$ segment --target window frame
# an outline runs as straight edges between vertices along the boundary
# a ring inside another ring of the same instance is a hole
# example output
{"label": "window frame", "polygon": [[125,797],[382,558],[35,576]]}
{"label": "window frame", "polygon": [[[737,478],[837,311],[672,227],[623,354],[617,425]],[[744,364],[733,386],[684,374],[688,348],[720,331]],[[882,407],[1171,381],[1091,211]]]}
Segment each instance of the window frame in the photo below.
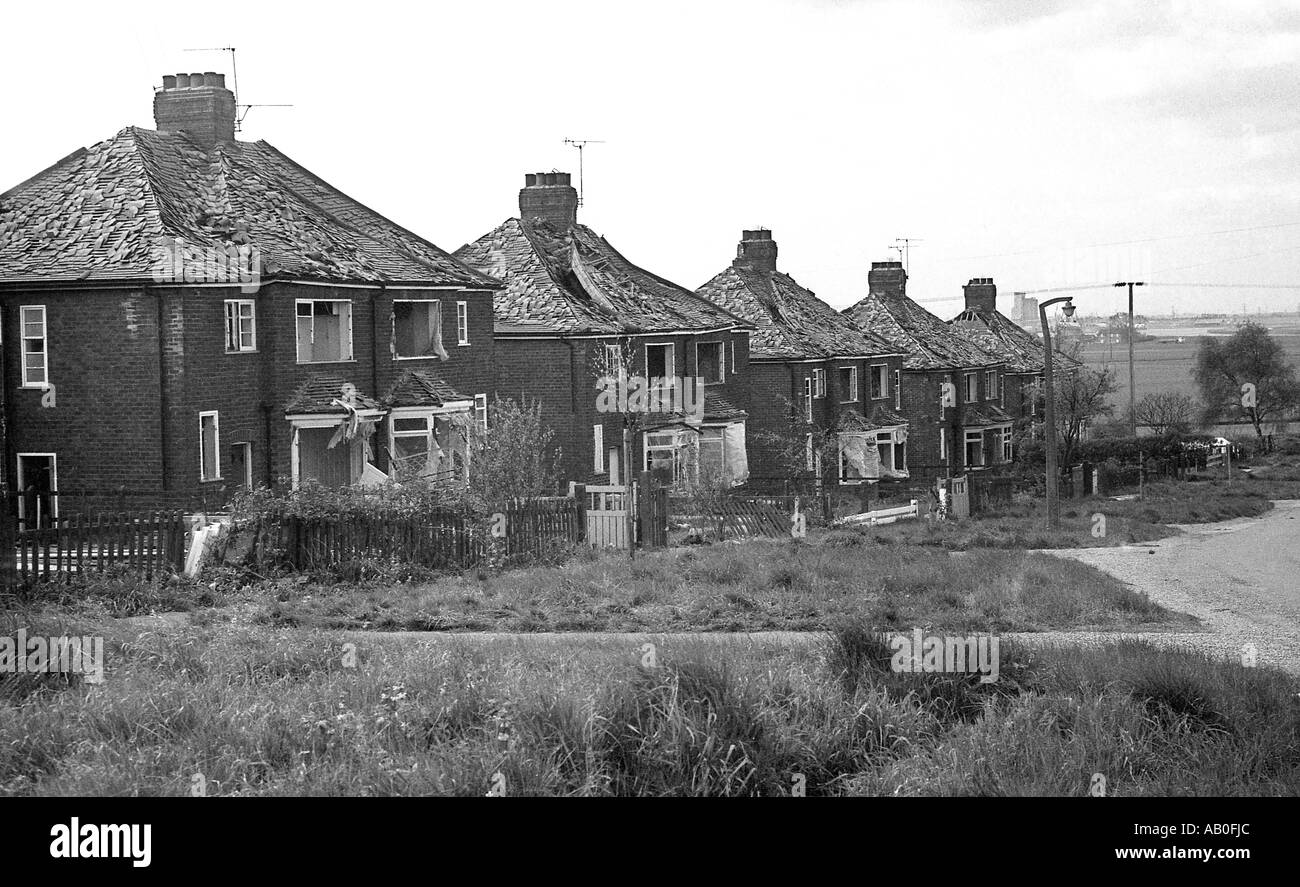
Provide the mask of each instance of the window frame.
{"label": "window frame", "polygon": [[997,398],[998,390],[998,375],[996,369],[992,369],[985,372],[985,400],[992,400]]}
{"label": "window frame", "polygon": [[902,407],[902,396],[901,373],[900,369],[893,370],[894,396],[894,406],[895,410],[901,411]]}
{"label": "window frame", "polygon": [[467,301],[459,300],[456,303],[456,317],[458,346],[469,346],[471,343],[469,337],[469,314],[468,310],[469,306]]}
{"label": "window frame", "polygon": [[[223,480],[220,440],[219,410],[198,411],[199,431],[199,479],[200,483],[214,482]],[[216,474],[210,477],[206,475],[207,450],[205,445],[204,426],[204,421],[208,416],[212,418],[213,435],[212,446],[213,463]]]}
{"label": "window frame", "polygon": [[[21,382],[21,388],[44,390],[50,388],[49,334],[47,305],[19,305],[19,326]],[[44,377],[41,382],[34,382],[29,379],[28,353],[41,353],[41,371]],[[28,321],[25,314],[30,311],[40,311],[40,336],[28,336],[27,329]],[[28,342],[40,341],[41,345],[39,352],[28,352]]]}
{"label": "window frame", "polygon": [[859,371],[856,365],[842,366],[836,368],[841,375],[847,370],[849,374],[848,397],[844,397],[842,391],[840,403],[845,404],[855,403],[859,401]]}
{"label": "window frame", "polygon": [[[295,349],[296,363],[301,365],[316,364],[355,362],[354,337],[354,320],[353,301],[349,299],[323,299],[295,298]],[[315,343],[315,316],[314,305],[321,302],[326,303],[346,304],[348,308],[347,315],[347,356],[328,360],[302,359],[301,344],[298,337],[298,322],[303,316],[299,311],[300,307],[305,304],[313,306],[310,316],[312,321],[310,343],[313,347]]]}
{"label": "window frame", "polygon": [[[225,354],[253,353],[257,352],[256,317],[256,299],[225,299],[224,303],[225,317]],[[246,319],[249,323],[248,335],[252,344],[244,348],[242,340],[244,335],[243,324]],[[249,310],[248,318],[243,317],[242,310],[246,306]],[[234,334],[234,347],[232,348],[232,330]]]}
{"label": "window frame", "polygon": [[[985,439],[984,429],[969,430],[965,429],[963,436],[963,468],[969,468],[984,467],[986,463],[984,459]],[[969,459],[969,452],[971,444],[977,441],[979,460],[974,462]]]}
{"label": "window frame", "polygon": [[[433,299],[394,298],[390,309],[392,321],[392,354],[394,360],[436,360],[441,359],[437,351],[420,355],[403,355],[398,352],[398,347],[396,305],[401,304],[418,304],[432,306],[431,310],[435,311],[438,317],[439,349],[445,353],[445,346],[442,341],[444,333],[442,321],[442,299]],[[457,344],[470,344],[466,341]]]}
{"label": "window frame", "polygon": [[964,390],[963,393],[963,403],[974,403],[978,402],[978,372],[972,371],[963,373]]}
{"label": "window frame", "polygon": [[[720,339],[694,342],[696,376],[702,379],[705,385],[725,384],[727,378],[726,369],[726,357],[724,343]],[[703,376],[700,367],[700,346],[712,346],[717,345],[718,367],[719,371],[718,378],[711,380]]]}
{"label": "window frame", "polygon": [[872,400],[886,400],[889,396],[889,369],[887,364],[872,364],[869,368],[871,377],[869,381],[872,387],[878,379],[880,387],[880,395],[874,394],[874,387],[870,396]]}
{"label": "window frame", "polygon": [[813,386],[813,397],[816,399],[824,399],[826,395],[826,373],[825,368],[813,368],[812,372]]}
{"label": "window frame", "polygon": [[[676,367],[675,342],[646,342],[643,348],[643,355],[646,379],[646,384],[654,388],[654,378],[659,378],[663,380],[657,388],[671,388],[676,377]],[[651,347],[666,349],[664,365],[666,374],[662,377],[653,377],[650,372],[649,351]]]}
{"label": "window frame", "polygon": [[603,473],[606,468],[604,461],[605,457],[604,436],[604,427],[603,423],[597,423],[593,425],[593,443],[594,447],[593,466],[594,473],[599,474]]}
{"label": "window frame", "polygon": [[815,384],[812,376],[804,376],[804,383],[805,420],[809,423],[813,423],[813,404],[815,389]]}
{"label": "window frame", "polygon": [[486,431],[488,428],[488,406],[486,393],[481,393],[473,395],[473,416],[475,424],[482,430]]}
{"label": "window frame", "polygon": [[1011,463],[1014,459],[1013,435],[1011,426],[1005,426],[1002,430],[1001,434],[1002,440],[1002,463]]}

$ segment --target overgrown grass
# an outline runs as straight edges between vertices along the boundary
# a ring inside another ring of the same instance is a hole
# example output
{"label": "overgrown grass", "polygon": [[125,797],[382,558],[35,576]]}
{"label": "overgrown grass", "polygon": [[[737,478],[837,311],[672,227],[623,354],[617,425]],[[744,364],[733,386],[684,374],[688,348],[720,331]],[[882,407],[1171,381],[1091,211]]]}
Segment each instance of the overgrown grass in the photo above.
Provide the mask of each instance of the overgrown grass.
{"label": "overgrown grass", "polygon": [[335,629],[546,632],[589,631],[692,631],[824,630],[845,617],[864,617],[880,628],[923,624],[962,631],[978,626],[1007,631],[1090,627],[1127,628],[1150,623],[1175,622],[1178,618],[1108,575],[1085,564],[1034,553],[982,550],[959,555],[924,547],[876,544],[865,533],[843,532],[812,538],[812,543],[757,541],[646,553],[632,562],[618,554],[593,555],[558,567],[534,568],[497,575],[454,576],[418,585],[326,586],[288,582],[259,587],[246,595],[256,621],[265,625]]}
{"label": "overgrown grass", "polygon": [[1028,651],[1006,641],[1001,648],[1002,680],[983,686],[968,676],[894,674],[881,664],[878,636],[856,623],[846,623],[818,649],[800,649],[717,642],[663,643],[653,667],[644,666],[640,647],[607,639],[575,645],[442,639],[432,644],[377,637],[358,643],[356,668],[344,668],[341,636],[219,625],[112,643],[107,681],[95,689],[74,685],[0,702],[0,795],[188,795],[200,775],[208,793],[223,795],[485,795],[495,782],[512,795],[787,795],[801,783],[809,795],[1084,795],[1095,772],[1107,776],[1109,794],[1293,794],[1300,789],[1300,719],[1292,676],[1137,645]]}

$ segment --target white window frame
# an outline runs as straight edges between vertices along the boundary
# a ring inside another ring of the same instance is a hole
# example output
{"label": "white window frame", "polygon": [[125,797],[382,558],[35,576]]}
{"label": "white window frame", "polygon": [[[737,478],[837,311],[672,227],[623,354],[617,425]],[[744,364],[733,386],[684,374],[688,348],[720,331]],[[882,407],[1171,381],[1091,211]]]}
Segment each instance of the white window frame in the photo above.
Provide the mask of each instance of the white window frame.
{"label": "white window frame", "polygon": [[805,460],[806,470],[813,471],[816,464],[813,441],[813,435],[811,432],[805,435]]}
{"label": "white window frame", "polygon": [[947,441],[947,429],[943,427],[939,427],[939,457],[941,462],[948,462]]}
{"label": "white window frame", "polygon": [[[256,324],[256,301],[251,299],[229,299],[224,301],[225,311],[225,354],[241,353],[252,353],[257,351]],[[245,334],[250,338],[250,343],[246,348],[242,341]],[[242,312],[245,308],[249,310],[246,318]],[[248,325],[247,333],[245,333],[244,326],[246,320]],[[296,314],[295,316],[295,341],[296,339]]]}
{"label": "white window frame", "polygon": [[[408,355],[397,354],[396,305],[401,304],[419,304],[432,306],[432,310],[438,314],[438,321],[439,337],[443,336],[442,312],[441,299],[406,299],[394,298],[393,302],[392,315],[392,353],[395,360],[423,360],[438,359],[438,354]],[[458,344],[468,344],[467,340]],[[441,339],[438,346],[443,347]]]}
{"label": "white window frame", "polygon": [[824,398],[826,393],[826,372],[824,368],[813,368],[813,374],[814,392],[813,396],[818,399]]}
{"label": "white window frame", "polygon": [[812,376],[805,376],[804,385],[805,420],[809,423],[813,423],[813,414],[814,382]]}
{"label": "white window frame", "polygon": [[474,419],[476,424],[483,430],[488,430],[488,406],[486,393],[474,394],[473,403]]}
{"label": "white window frame", "polygon": [[842,366],[837,368],[840,373],[843,373],[846,369],[849,373],[849,388],[847,398],[842,396],[841,403],[854,403],[859,401],[859,391],[858,366]]}
{"label": "white window frame", "polygon": [[669,342],[647,342],[644,347],[643,358],[648,385],[654,386],[650,373],[648,355],[650,347],[666,348],[665,357],[665,375],[659,378],[664,380],[657,388],[671,388],[676,377],[675,352],[675,343]]}
{"label": "white window frame", "polygon": [[593,471],[598,474],[602,473],[605,468],[604,461],[605,457],[604,446],[604,425],[599,423],[593,425]]}
{"label": "white window frame", "polygon": [[985,378],[985,399],[988,400],[996,399],[998,390],[998,380],[997,369],[986,371]]}
{"label": "white window frame", "polygon": [[[717,384],[726,384],[726,352],[723,342],[714,340],[708,341],[698,341],[694,343],[696,371],[696,376],[702,379],[704,385]],[[700,369],[700,357],[699,353],[701,345],[718,345],[719,377],[714,380],[704,379]]]}
{"label": "white window frame", "polygon": [[[983,467],[986,463],[984,458],[985,440],[983,428],[974,430],[966,429],[963,436],[963,468]],[[979,462],[973,462],[967,458],[970,445],[974,439],[978,439],[978,444]]]}
{"label": "white window frame", "polygon": [[[353,327],[354,315],[352,299],[303,299],[295,299],[295,322],[294,327],[296,364],[320,364],[354,362],[354,334]],[[319,302],[332,303],[343,303],[348,305],[347,320],[347,356],[332,360],[303,360],[298,347],[298,319],[304,315],[299,314],[299,306],[306,304],[313,306],[311,314],[312,326],[310,337],[310,342],[314,345],[315,336],[314,321],[315,314],[314,305]]]}
{"label": "white window frame", "polygon": [[458,346],[470,346],[469,333],[468,301],[457,301],[456,305],[457,319],[457,330]]}
{"label": "white window frame", "polygon": [[902,407],[902,397],[901,370],[893,370],[894,397],[894,409],[901,411]]}
{"label": "white window frame", "polygon": [[[45,305],[21,305],[19,311],[20,353],[22,388],[47,389],[50,385],[49,344],[47,310]],[[29,377],[28,356],[28,341],[41,341],[42,369],[44,380],[39,382],[32,382]],[[26,329],[28,322],[26,316],[28,311],[39,312],[41,334],[37,336],[28,336]]]}
{"label": "white window frame", "polygon": [[1002,463],[1009,463],[1013,461],[1014,453],[1012,427],[1007,425],[1002,431]]}
{"label": "white window frame", "polygon": [[879,379],[881,393],[878,395],[871,394],[870,399],[875,400],[886,400],[889,396],[889,373],[887,364],[874,364],[869,367],[871,375],[871,383]]}
{"label": "white window frame", "polygon": [[729,341],[730,363],[730,372],[734,375],[736,371],[735,344],[735,340],[734,336]]}
{"label": "white window frame", "polygon": [[[222,480],[222,466],[220,440],[219,411],[213,410],[211,411],[200,411],[198,415],[199,429],[199,476],[200,482],[213,482]],[[204,418],[212,417],[212,426],[214,430],[213,441],[215,476],[209,477],[205,475],[205,465]]]}
{"label": "white window frame", "polygon": [[968,372],[963,374],[963,403],[973,403],[978,401],[978,372]]}

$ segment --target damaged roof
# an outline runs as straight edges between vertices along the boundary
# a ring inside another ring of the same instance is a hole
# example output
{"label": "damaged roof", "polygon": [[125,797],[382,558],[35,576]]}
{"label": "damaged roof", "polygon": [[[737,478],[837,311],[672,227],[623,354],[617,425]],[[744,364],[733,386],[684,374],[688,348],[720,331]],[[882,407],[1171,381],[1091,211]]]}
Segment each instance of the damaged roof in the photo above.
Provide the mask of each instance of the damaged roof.
{"label": "damaged roof", "polygon": [[256,247],[262,276],[346,282],[411,283],[493,289],[500,284],[462,265],[441,249],[353,200],[286,157],[266,142],[222,142],[204,149],[184,134],[128,127],[109,139],[75,153],[0,196],[0,281],[43,282],[115,280],[158,281],[159,248],[179,237],[191,256],[246,246]]}
{"label": "damaged roof", "polygon": [[495,319],[498,333],[626,333],[749,327],[748,323],[679,286],[632,264],[600,236],[584,225],[576,224],[561,232],[544,219],[526,222],[513,217],[484,236],[454,252],[454,256],[471,267],[503,282],[505,288],[495,295]]}
{"label": "damaged roof", "polygon": [[284,410],[287,415],[300,414],[322,414],[347,415],[349,411],[337,401],[342,401],[350,394],[354,399],[355,406],[359,409],[370,410],[380,409],[380,404],[371,397],[361,393],[355,386],[340,377],[330,376],[316,376],[307,380],[294,391],[286,405]]}
{"label": "damaged roof", "polygon": [[407,371],[396,379],[383,400],[386,407],[441,407],[451,402],[470,401],[470,398],[460,394],[447,382],[429,371]]}
{"label": "damaged roof", "polygon": [[1013,418],[999,407],[990,403],[964,405],[962,415],[962,426],[967,427],[981,427],[1007,425],[1013,423]]}
{"label": "damaged roof", "polygon": [[[1044,347],[1041,340],[996,310],[991,312],[975,308],[967,308],[951,320],[950,324],[985,350],[1002,355],[1008,372],[1029,374],[1043,372]],[[1077,366],[1076,362],[1057,351],[1055,368],[1068,369]]]}
{"label": "damaged roof", "polygon": [[903,364],[906,369],[927,370],[946,370],[968,368],[991,367],[1004,362],[1001,357],[987,351],[902,293],[874,291],[842,313],[859,326],[881,337],[897,349],[907,354]]}
{"label": "damaged roof", "polygon": [[862,329],[785,273],[740,266],[734,264],[697,289],[698,294],[754,325],[755,330],[751,335],[751,359],[811,359],[860,356],[875,357],[905,353],[874,333]]}

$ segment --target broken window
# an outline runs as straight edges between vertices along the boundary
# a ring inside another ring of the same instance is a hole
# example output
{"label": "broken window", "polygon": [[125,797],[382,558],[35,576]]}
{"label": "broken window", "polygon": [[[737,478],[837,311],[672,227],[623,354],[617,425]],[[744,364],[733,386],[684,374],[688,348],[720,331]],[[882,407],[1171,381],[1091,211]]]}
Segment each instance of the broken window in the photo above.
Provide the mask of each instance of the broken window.
{"label": "broken window", "polygon": [[965,443],[964,460],[964,465],[968,467],[980,466],[984,464],[983,454],[984,444],[984,436],[981,430],[966,431],[964,438]]}
{"label": "broken window", "polygon": [[978,398],[978,373],[971,372],[964,374],[964,401],[968,403],[975,402]]}
{"label": "broken window", "polygon": [[199,413],[200,449],[200,481],[206,481],[220,480],[219,416],[217,411]]}
{"label": "broken window", "polygon": [[488,426],[488,411],[487,396],[485,393],[475,394],[473,401],[474,417],[475,424],[482,430],[487,430]]}
{"label": "broken window", "polygon": [[297,362],[302,363],[347,361],[352,360],[352,306],[349,300],[297,300]]}
{"label": "broken window", "polygon": [[49,385],[46,310],[45,306],[21,306],[20,311],[21,316],[22,360],[22,386],[44,388]]}
{"label": "broken window", "polygon": [[871,380],[871,399],[882,399],[888,396],[888,365],[874,365],[870,367]]}
{"label": "broken window", "polygon": [[255,320],[255,302],[251,300],[225,300],[226,341],[225,349],[228,353],[239,352],[250,352],[256,350]]}
{"label": "broken window", "polygon": [[696,351],[697,375],[703,378],[705,384],[725,382],[724,355],[722,342],[702,342],[696,344]]}
{"label": "broken window", "polygon": [[839,372],[839,389],[842,403],[849,403],[858,401],[858,367],[840,367]]}
{"label": "broken window", "polygon": [[394,355],[398,358],[418,358],[435,357],[446,360],[448,356],[443,346],[440,301],[412,301],[396,300],[393,304],[393,329]]}
{"label": "broken window", "polygon": [[647,344],[646,349],[646,374],[649,380],[665,380],[665,382],[651,384],[663,384],[671,387],[672,380],[675,375],[674,346],[670,344]]}

